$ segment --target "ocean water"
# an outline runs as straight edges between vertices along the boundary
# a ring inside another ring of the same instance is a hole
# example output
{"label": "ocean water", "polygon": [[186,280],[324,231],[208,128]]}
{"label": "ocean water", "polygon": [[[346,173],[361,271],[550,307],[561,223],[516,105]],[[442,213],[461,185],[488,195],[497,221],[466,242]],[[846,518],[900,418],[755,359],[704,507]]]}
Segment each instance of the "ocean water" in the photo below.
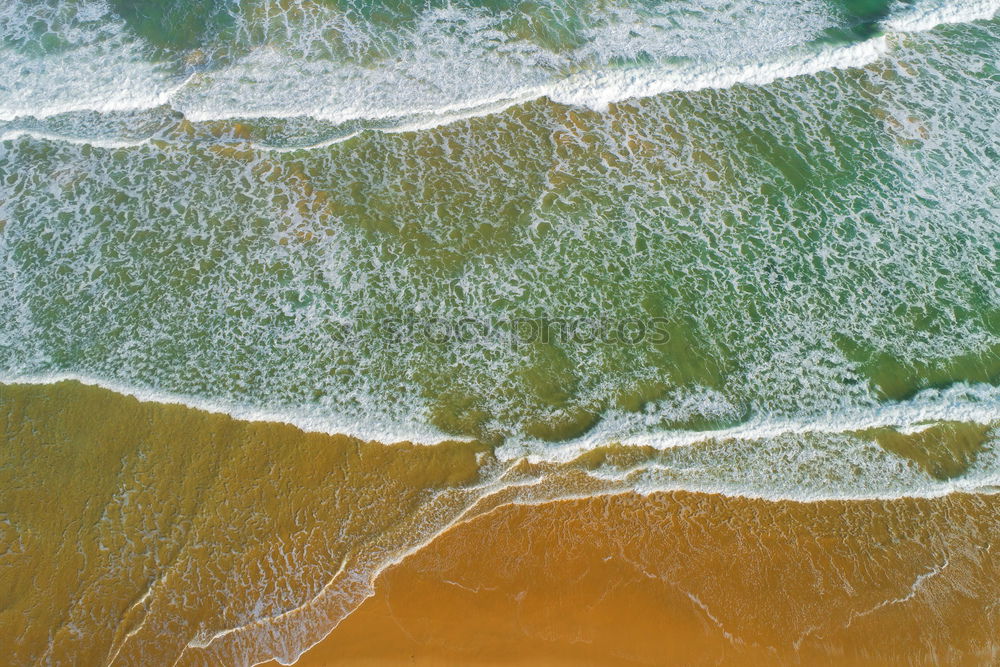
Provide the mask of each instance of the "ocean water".
{"label": "ocean water", "polygon": [[[270,3],[167,5],[163,12],[90,3],[30,6],[10,5],[2,63],[14,85],[0,96],[6,120],[0,162],[3,288],[0,363],[8,380],[68,375],[238,410],[266,413],[315,428],[392,440],[472,435],[544,452],[546,442],[585,437],[597,442],[836,413],[849,426],[881,425],[879,407],[908,401],[904,425],[963,409],[996,413],[998,362],[996,76],[997,24],[991,21],[929,26],[965,17],[952,5],[812,6],[751,11],[733,3],[562,9],[548,22],[541,7],[416,8],[309,4],[282,12]],[[509,105],[514,87],[526,101],[485,116],[457,119],[448,114],[479,113],[479,102]],[[406,132],[405,103],[440,125]],[[346,34],[370,47],[341,53]],[[982,3],[966,8],[970,19],[992,12]],[[400,58],[420,68],[417,75],[394,65]]]}
{"label": "ocean water", "polygon": [[[561,0],[299,0],[12,0],[0,8],[0,383],[10,469],[49,485],[26,442],[59,442],[71,449],[86,416],[62,417],[59,397],[112,419],[135,408],[126,396],[161,407],[86,442],[138,438],[159,456],[184,437],[182,425],[141,430],[161,410],[202,433],[190,441],[216,448],[231,435],[252,450],[290,439],[227,425],[192,408],[278,429],[274,422],[433,458],[443,477],[414,482],[412,513],[356,529],[347,517],[375,501],[362,495],[323,515],[304,508],[302,524],[338,532],[352,549],[385,530],[378,557],[334,554],[358,586],[300,622],[282,612],[320,600],[325,564],[300,579],[265,576],[272,599],[165,631],[195,653],[219,641],[227,661],[290,660],[321,638],[369,592],[374,574],[492,498],[524,503],[597,494],[683,490],[769,500],[862,500],[994,493],[1000,479],[1000,156],[1000,4],[994,0],[690,0],[568,3]],[[102,647],[110,661],[143,655],[126,624]],[[341,488],[402,482],[361,462]],[[225,478],[225,487],[268,474],[248,463]],[[439,451],[467,451],[453,480]],[[58,389],[67,378],[113,390],[117,399],[88,388]],[[156,578],[173,556],[159,554],[140,576]],[[17,522],[11,495],[0,506],[0,521]]]}

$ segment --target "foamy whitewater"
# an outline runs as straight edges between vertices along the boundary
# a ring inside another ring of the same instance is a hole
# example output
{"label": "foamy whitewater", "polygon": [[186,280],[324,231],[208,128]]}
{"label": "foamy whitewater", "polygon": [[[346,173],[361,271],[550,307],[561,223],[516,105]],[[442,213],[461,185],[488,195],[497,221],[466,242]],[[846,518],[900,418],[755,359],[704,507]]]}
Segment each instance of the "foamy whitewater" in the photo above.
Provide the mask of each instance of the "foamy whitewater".
{"label": "foamy whitewater", "polygon": [[[9,3],[0,18],[5,27],[0,72],[24,83],[0,87],[0,120],[15,128],[2,135],[10,140],[25,126],[56,117],[55,126],[75,126],[66,116],[87,111],[140,113],[169,107],[193,122],[247,118],[308,118],[327,122],[349,137],[355,128],[422,129],[463,118],[492,113],[543,96],[562,103],[602,109],[615,102],[667,92],[756,84],[833,69],[864,66],[884,55],[897,35],[931,29],[936,25],[987,19],[997,12],[997,0],[895,2],[855,16],[834,2],[815,0],[792,7],[782,1],[742,5],[714,0],[616,8],[542,6],[540,18],[549,12],[564,35],[562,41],[517,14],[518,2],[498,11],[453,5],[433,6],[385,32],[365,23],[362,11],[311,3],[285,10],[262,3],[258,14],[234,2],[219,2],[214,11],[195,5],[208,23],[198,34],[176,35],[169,30],[170,12],[164,11],[165,44],[138,39],[110,2],[89,0],[53,7],[26,0]],[[62,139],[107,145],[101,139],[69,133]],[[38,58],[48,35],[59,45]],[[519,19],[542,34],[520,30]]]}
{"label": "foamy whitewater", "polygon": [[[907,433],[947,421],[988,426],[1000,421],[1000,344],[997,23],[995,1],[741,3],[706,1],[618,4],[433,3],[405,8],[353,3],[188,2],[147,9],[96,0],[50,3],[17,0],[0,9],[0,375],[6,383],[49,383],[70,377],[140,398],[383,442],[488,441],[501,461],[562,464],[612,444],[667,450],[728,442],[711,456],[748,450],[738,467],[665,472],[664,464],[602,472],[635,488],[693,488],[771,497],[886,497],[994,487],[997,473],[990,446],[961,479],[935,480],[857,433],[882,428]],[[586,329],[553,339],[519,335],[524,322]],[[775,456],[822,462],[770,471]]]}

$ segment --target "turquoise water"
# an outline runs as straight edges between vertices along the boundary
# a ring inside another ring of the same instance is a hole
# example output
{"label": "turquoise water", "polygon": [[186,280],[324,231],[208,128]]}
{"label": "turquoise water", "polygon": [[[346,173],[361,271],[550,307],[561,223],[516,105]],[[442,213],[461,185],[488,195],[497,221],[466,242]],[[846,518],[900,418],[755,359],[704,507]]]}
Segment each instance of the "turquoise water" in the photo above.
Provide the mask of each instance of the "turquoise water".
{"label": "turquoise water", "polygon": [[0,369],[5,380],[69,374],[384,439],[471,436],[543,453],[552,442],[668,438],[680,432],[841,420],[844,429],[1000,416],[1000,125],[1000,26],[991,3],[762,2],[502,2],[452,3],[100,2],[15,2],[0,10],[0,137]]}

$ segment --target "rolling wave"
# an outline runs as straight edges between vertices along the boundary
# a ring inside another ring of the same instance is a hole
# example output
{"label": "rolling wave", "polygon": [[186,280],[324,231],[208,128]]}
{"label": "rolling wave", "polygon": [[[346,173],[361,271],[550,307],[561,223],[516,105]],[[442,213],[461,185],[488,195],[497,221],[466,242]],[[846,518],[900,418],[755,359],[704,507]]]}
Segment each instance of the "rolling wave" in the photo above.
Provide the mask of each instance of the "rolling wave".
{"label": "rolling wave", "polygon": [[[662,7],[651,16],[626,12],[573,18],[585,24],[569,45],[539,44],[536,36],[518,38],[503,21],[497,23],[472,10],[438,9],[421,16],[415,25],[385,35],[365,35],[382,45],[380,60],[365,62],[355,48],[344,58],[323,57],[323,36],[338,26],[343,34],[362,29],[340,14],[315,7],[315,16],[286,16],[285,33],[271,38],[298,39],[306,45],[291,49],[275,41],[247,45],[246,52],[217,56],[215,63],[199,50],[174,54],[175,63],[128,36],[128,26],[106,8],[100,32],[51,55],[26,54],[15,48],[0,49],[0,71],[19,83],[0,88],[0,121],[39,120],[85,111],[134,112],[168,107],[195,123],[239,119],[308,118],[336,125],[360,124],[359,129],[405,130],[420,129],[499,111],[544,96],[561,103],[601,109],[616,102],[670,92],[765,84],[783,78],[816,74],[825,70],[866,66],[883,56],[900,33],[931,30],[937,25],[991,18],[1000,6],[998,1],[928,2],[892,5],[885,16],[874,17],[863,32],[821,3],[789,10],[778,3],[759,9],[759,18],[746,18],[747,7],[711,4],[701,13],[686,9],[675,16]],[[286,147],[261,145],[276,150],[326,146],[353,133],[345,130],[335,137]],[[42,132],[43,136],[91,144],[96,140],[70,131]],[[743,34],[719,29],[727,20],[742,26]],[[252,32],[253,25],[245,18],[241,31]],[[34,85],[25,85],[27,72],[33,73]],[[693,34],[698,43],[715,45],[690,47]],[[77,33],[90,34],[70,20]],[[858,35],[844,36],[847,26]]]}

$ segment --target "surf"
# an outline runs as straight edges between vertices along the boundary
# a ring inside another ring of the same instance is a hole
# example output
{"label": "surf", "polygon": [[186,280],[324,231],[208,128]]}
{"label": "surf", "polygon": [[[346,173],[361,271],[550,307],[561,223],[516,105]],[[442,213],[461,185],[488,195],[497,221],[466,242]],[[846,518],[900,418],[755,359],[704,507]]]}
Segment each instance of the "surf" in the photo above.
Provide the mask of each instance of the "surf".
{"label": "surf", "polygon": [[[635,35],[635,26],[649,23],[630,14],[582,17],[594,26],[584,31],[578,54],[525,44],[526,51],[510,50],[506,66],[489,64],[496,48],[505,53],[504,40],[496,41],[504,29],[474,11],[456,8],[433,10],[399,35],[401,72],[418,62],[422,74],[384,82],[353,61],[335,62],[309,55],[320,37],[305,39],[311,46],[292,54],[265,44],[202,66],[147,61],[149,48],[132,36],[121,19],[114,19],[113,35],[79,47],[88,66],[80,71],[67,60],[74,51],[30,59],[9,49],[0,58],[0,69],[38,68],[38,89],[0,91],[0,120],[39,119],[80,111],[140,111],[168,105],[192,122],[299,117],[339,124],[359,122],[374,130],[411,131],[496,112],[543,97],[562,103],[604,110],[609,104],[672,92],[766,84],[782,78],[806,76],[833,69],[863,67],[883,57],[900,36],[945,24],[989,19],[1000,7],[996,0],[976,0],[968,2],[923,2],[891,5],[888,15],[872,25],[873,35],[857,41],[823,38],[823,32],[837,27],[837,20],[822,14],[829,9],[811,8],[814,16],[798,27],[786,26],[797,41],[774,37],[784,51],[775,54],[766,34],[712,35],[707,40],[752,40],[751,56],[730,61],[716,53],[671,56],[675,27]],[[340,26],[346,17],[315,6],[313,18],[292,17],[274,37],[291,38],[298,19],[302,28],[319,32],[324,20]],[[787,14],[774,8],[763,11],[761,30],[778,31]],[[128,56],[87,52],[105,44],[128,44]],[[125,87],[108,88],[110,80],[126,79]],[[449,61],[435,60],[437,52],[450,50]],[[465,73],[451,70],[454,62],[465,62]],[[236,32],[253,33],[253,24],[245,23]],[[753,58],[753,49],[759,49],[768,56]],[[715,30],[701,25],[698,17],[695,30]],[[694,20],[682,13],[675,21]],[[297,88],[297,81],[308,82],[308,88]],[[324,141],[301,148],[329,145]],[[648,56],[661,50],[668,55]]]}
{"label": "surf", "polygon": [[[831,466],[865,467],[865,460],[852,458],[852,447],[861,447],[870,455],[878,450],[869,446],[865,432],[887,428],[906,437],[945,423],[985,426],[989,432],[1000,424],[1000,388],[992,386],[963,387],[926,391],[909,401],[863,410],[794,419],[756,418],[740,426],[719,430],[634,433],[625,438],[606,433],[558,444],[514,438],[493,448],[498,463],[511,470],[524,463],[538,470],[523,479],[510,479],[511,488],[541,484],[550,475],[576,469],[593,454],[639,452],[639,462],[623,466],[604,465],[584,471],[616,493],[628,491],[646,494],[674,490],[716,493],[726,496],[812,502],[831,499],[852,500],[894,499],[904,497],[937,497],[957,492],[991,493],[1000,488],[1000,453],[993,450],[996,441],[990,436],[986,454],[970,472],[951,479],[932,480],[900,467],[893,474],[878,469],[893,457],[867,460],[866,482],[823,490],[822,474],[813,480],[793,476],[782,482],[783,471],[767,471],[768,462],[799,450],[798,456],[827,448]],[[380,422],[378,410],[369,411],[371,421],[278,413],[138,389],[64,373],[58,376],[0,378],[0,396],[4,387],[49,386],[66,383],[100,388],[121,396],[156,405],[177,405],[200,412],[225,416],[242,421],[289,425],[308,433],[347,437],[388,447],[413,444],[432,447],[475,441],[434,432],[425,423],[397,424],[393,429]],[[711,450],[703,458],[724,461],[736,451],[754,452],[755,461],[740,461],[742,471],[759,477],[752,485],[725,479],[723,473],[688,479],[657,479],[657,472],[670,471],[652,452],[686,448]],[[833,445],[822,444],[829,436]],[[878,488],[887,479],[890,486]]]}

